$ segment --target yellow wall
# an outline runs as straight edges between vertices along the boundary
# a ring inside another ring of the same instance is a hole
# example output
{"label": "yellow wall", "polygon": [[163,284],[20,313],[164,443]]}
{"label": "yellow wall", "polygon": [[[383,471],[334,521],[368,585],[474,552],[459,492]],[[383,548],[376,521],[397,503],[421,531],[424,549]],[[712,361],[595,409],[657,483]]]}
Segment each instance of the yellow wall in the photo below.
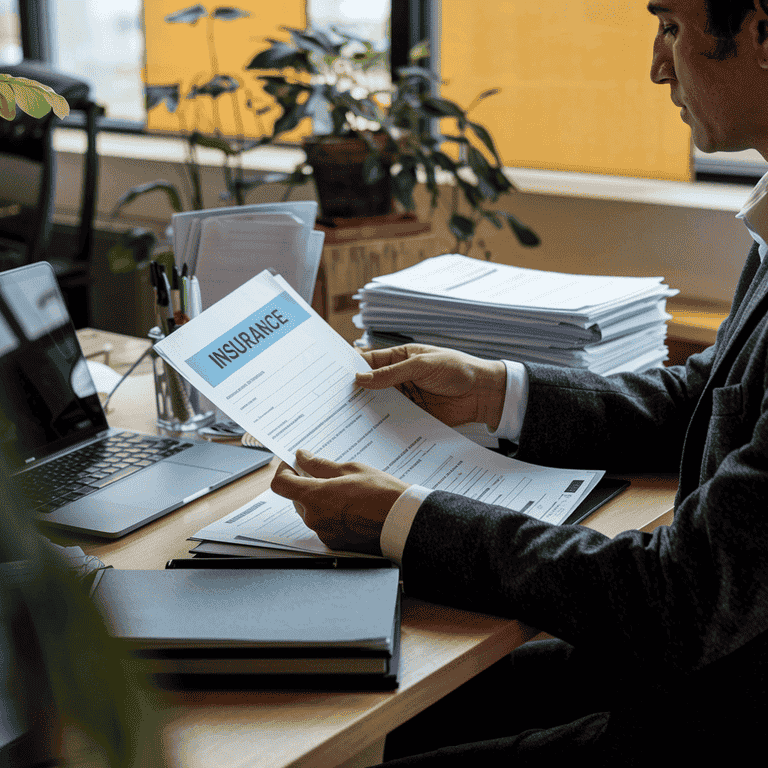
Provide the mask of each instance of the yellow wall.
{"label": "yellow wall", "polygon": [[441,64],[445,96],[467,107],[481,91],[498,86],[502,92],[482,102],[472,116],[491,130],[505,165],[679,180],[691,179],[690,132],[669,100],[669,88],[651,84],[649,77],[652,41],[659,23],[646,11],[644,0],[547,0],[541,4],[523,0],[442,0]]}
{"label": "yellow wall", "polygon": [[[288,35],[279,28],[284,26],[302,29],[306,27],[305,0],[282,0],[270,3],[263,0],[237,0],[232,5],[250,13],[249,17],[230,21],[201,19],[195,24],[168,24],[163,19],[168,15],[189,6],[184,0],[144,0],[146,36],[146,82],[152,85],[182,84],[182,95],[186,96],[193,84],[203,85],[215,74],[226,74],[240,81],[242,86],[237,92],[239,110],[233,109],[233,97],[228,93],[218,98],[219,118],[217,122],[211,97],[200,96],[193,100],[183,100],[176,113],[170,113],[163,104],[148,112],[148,129],[175,132],[196,129],[212,134],[217,128],[224,134],[259,136],[270,131],[272,123],[279,113],[275,110],[260,121],[247,109],[246,100],[250,97],[255,108],[266,106],[274,102],[260,88],[253,72],[243,70],[245,66],[257,52],[268,47],[267,37],[287,39]],[[217,72],[212,72],[208,36],[212,26],[219,66]],[[209,12],[218,6],[205,4]]]}

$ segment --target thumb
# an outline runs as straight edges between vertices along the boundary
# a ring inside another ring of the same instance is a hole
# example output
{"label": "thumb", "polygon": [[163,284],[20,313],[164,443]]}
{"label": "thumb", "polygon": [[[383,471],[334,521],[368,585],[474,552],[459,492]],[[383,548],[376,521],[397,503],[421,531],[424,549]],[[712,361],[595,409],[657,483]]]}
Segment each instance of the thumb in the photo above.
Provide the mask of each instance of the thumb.
{"label": "thumb", "polygon": [[339,465],[331,460],[316,456],[310,452],[299,448],[296,453],[296,463],[298,467],[306,472],[314,478],[325,479],[337,477],[341,475]]}
{"label": "thumb", "polygon": [[409,359],[390,365],[364,372],[357,373],[356,382],[359,386],[370,389],[383,389],[416,380],[422,364],[417,358],[409,358]]}

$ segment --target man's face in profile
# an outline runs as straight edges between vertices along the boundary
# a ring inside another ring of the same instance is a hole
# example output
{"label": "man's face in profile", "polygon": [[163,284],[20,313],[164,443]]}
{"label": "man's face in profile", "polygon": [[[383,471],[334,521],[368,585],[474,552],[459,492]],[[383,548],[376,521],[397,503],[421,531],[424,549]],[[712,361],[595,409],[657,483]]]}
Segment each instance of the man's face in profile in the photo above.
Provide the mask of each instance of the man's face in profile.
{"label": "man's face in profile", "polygon": [[669,85],[671,99],[680,110],[681,119],[690,126],[694,143],[704,152],[735,151],[753,148],[760,150],[768,148],[768,107],[762,89],[761,71],[757,59],[758,52],[752,37],[752,18],[754,14],[750,13],[735,38],[734,53],[721,59],[715,56],[718,40],[707,31],[707,9],[705,0],[651,0],[647,8],[658,19],[658,31],[654,42],[651,78],[655,83]]}

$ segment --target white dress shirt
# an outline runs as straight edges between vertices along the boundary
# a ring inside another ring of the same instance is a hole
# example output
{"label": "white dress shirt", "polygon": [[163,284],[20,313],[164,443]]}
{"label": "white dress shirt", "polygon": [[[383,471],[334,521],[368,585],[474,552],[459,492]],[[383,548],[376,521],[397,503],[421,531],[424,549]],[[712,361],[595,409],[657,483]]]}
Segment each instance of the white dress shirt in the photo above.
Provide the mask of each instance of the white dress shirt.
{"label": "white dress shirt", "polygon": [[[380,538],[381,549],[384,556],[400,564],[404,546],[413,521],[422,502],[433,490],[422,486],[413,485],[403,492],[392,507],[385,521]],[[505,401],[501,421],[495,432],[488,432],[494,436],[518,442],[526,410],[528,397],[528,377],[525,367],[520,363],[504,361],[507,372]],[[768,173],[766,173],[753,190],[743,207],[735,217],[742,220],[759,247],[759,255],[762,262],[768,252]]]}

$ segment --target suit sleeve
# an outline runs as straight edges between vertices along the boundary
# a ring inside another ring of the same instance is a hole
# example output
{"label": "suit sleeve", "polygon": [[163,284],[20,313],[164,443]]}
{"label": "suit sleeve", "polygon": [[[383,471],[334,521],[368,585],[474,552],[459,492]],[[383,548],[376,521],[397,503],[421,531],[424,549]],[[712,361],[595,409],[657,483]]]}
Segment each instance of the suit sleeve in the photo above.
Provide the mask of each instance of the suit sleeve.
{"label": "suit sleeve", "polygon": [[700,354],[691,356],[684,366],[658,368],[643,374],[621,374],[605,377],[582,370],[535,364],[526,364],[530,384],[526,413],[515,458],[539,464],[575,468],[601,468],[611,472],[678,472],[683,442],[692,412],[707,381],[715,349],[711,347]]}
{"label": "suit sleeve", "polygon": [[686,672],[723,657],[768,628],[768,364],[752,391],[763,390],[752,405],[747,394],[742,420],[730,407],[712,413],[713,428],[729,429],[730,447],[722,454],[713,454],[714,468],[710,476],[677,504],[673,525],[658,528],[652,535],[632,530],[612,539],[581,526],[554,526],[510,510],[439,491],[429,494],[416,514],[404,549],[402,561],[406,592],[422,599],[518,619],[576,645],[605,649],[607,659]]}

